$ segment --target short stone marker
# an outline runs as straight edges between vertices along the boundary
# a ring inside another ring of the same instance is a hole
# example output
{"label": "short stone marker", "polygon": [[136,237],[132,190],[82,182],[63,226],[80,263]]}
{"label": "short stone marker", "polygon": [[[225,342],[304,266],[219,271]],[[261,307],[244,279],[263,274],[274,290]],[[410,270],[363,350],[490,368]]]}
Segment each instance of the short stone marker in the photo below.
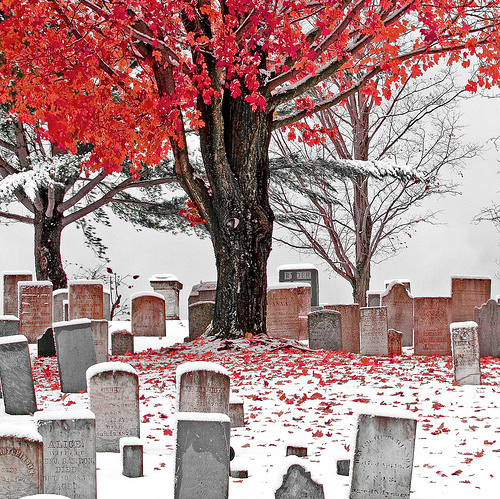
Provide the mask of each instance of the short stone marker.
{"label": "short stone marker", "polygon": [[413,298],[403,284],[397,281],[393,281],[381,295],[381,305],[387,308],[387,316],[388,328],[403,333],[402,342],[402,346],[413,346]]}
{"label": "short stone marker", "polygon": [[193,286],[188,299],[188,306],[194,303],[201,301],[210,301],[215,302],[216,295],[217,281],[203,281]]}
{"label": "short stone marker", "polygon": [[165,316],[166,320],[179,320],[179,293],[184,287],[177,277],[171,274],[158,274],[151,277],[149,280],[151,286],[155,292],[161,294],[165,300]]}
{"label": "short stone marker", "polygon": [[228,499],[228,493],[230,463],[229,458],[230,423],[229,418],[226,414],[212,413],[207,421],[207,414],[193,413],[178,413],[176,425],[177,431],[175,462],[175,474],[174,499]]}
{"label": "short stone marker", "polygon": [[315,307],[319,306],[319,274],[316,266],[309,264],[287,264],[278,266],[279,282],[305,282],[311,285],[311,306]]}
{"label": "short stone marker", "polygon": [[19,320],[17,316],[11,315],[2,315],[0,318],[0,337],[10,336],[19,334]]}
{"label": "short stone marker", "polygon": [[43,461],[42,436],[33,430],[26,429],[16,424],[3,423],[0,427],[0,468],[2,472],[2,479],[0,483],[0,499],[18,499],[30,495],[43,493]]}
{"label": "short stone marker", "polygon": [[188,362],[178,366],[176,370],[176,379],[178,399],[178,410],[181,412],[203,412],[228,414],[229,410],[230,384],[229,372],[223,367],[217,364],[210,362]]}
{"label": "short stone marker", "polygon": [[189,339],[189,341],[192,341],[204,334],[207,328],[213,320],[215,308],[215,302],[211,301],[198,301],[188,306]]}
{"label": "short stone marker", "polygon": [[96,499],[96,457],[95,434],[95,421],[94,414],[88,410],[59,410],[55,411],[42,411],[35,414],[37,429],[43,438],[44,476],[44,492],[48,494],[62,494],[73,499]]}
{"label": "short stone marker", "polygon": [[490,356],[494,358],[500,358],[500,306],[496,300],[492,299],[479,308],[475,308],[474,320],[478,326],[478,333],[480,357],[485,357]]}
{"label": "short stone marker", "polygon": [[96,363],[107,362],[108,360],[108,320],[91,320],[91,324],[93,336],[93,340],[95,351],[96,359]]}
{"label": "short stone marker", "polygon": [[312,312],[308,316],[308,326],[309,348],[337,351],[342,350],[341,312],[326,309]]}
{"label": "short stone marker", "polygon": [[348,459],[339,459],[336,461],[337,473],[338,475],[345,476],[349,476],[350,470],[350,460]]}
{"label": "short stone marker", "polygon": [[416,428],[416,420],[408,418],[391,417],[368,414],[359,414],[357,421],[357,428],[349,499],[371,499],[375,497],[380,497],[394,499],[409,498],[412,474]]}
{"label": "short stone marker", "polygon": [[286,449],[286,456],[290,456],[305,457],[308,455],[307,447],[300,446],[288,445]]}
{"label": "short stone marker", "polygon": [[44,333],[47,328],[52,326],[52,283],[49,281],[21,281],[18,283],[19,293],[19,309],[18,316],[20,321],[19,326],[19,332],[28,338],[29,343],[36,343],[38,338]]}
{"label": "short stone marker", "polygon": [[61,322],[67,320],[64,311],[64,301],[68,300],[68,289],[59,289],[54,291],[53,292],[53,322]]}
{"label": "short stone marker", "polygon": [[143,445],[139,438],[133,437],[122,437],[119,442],[122,461],[122,474],[130,478],[143,477]]}
{"label": "short stone marker", "polygon": [[112,320],[111,315],[111,294],[109,290],[105,288],[103,288],[103,318],[108,321]]}
{"label": "short stone marker", "polygon": [[18,316],[18,282],[27,281],[32,281],[32,273],[28,271],[22,272],[3,272],[3,315],[11,315]]}
{"label": "short stone marker", "polygon": [[138,376],[134,368],[128,364],[120,362],[108,362],[94,365],[87,370],[87,389],[89,394],[90,410],[95,414],[96,430],[96,452],[120,452],[120,437],[140,437],[139,397]]}
{"label": "short stone marker", "polygon": [[388,356],[388,339],[387,316],[387,311],[385,307],[362,307],[360,310],[360,346],[361,354],[366,355]]}
{"label": "short stone marker", "polygon": [[403,333],[400,332],[393,329],[388,329],[388,356],[397,356],[402,355],[402,343]]}
{"label": "short stone marker", "polygon": [[27,338],[22,335],[17,335],[0,338],[0,377],[5,407],[5,413],[13,415],[26,415],[33,414],[37,409],[29,352]]}
{"label": "short stone marker", "polygon": [[382,292],[380,291],[367,291],[367,306],[370,307],[380,307],[381,305],[381,296]]}
{"label": "short stone marker", "polygon": [[129,332],[125,330],[118,331],[114,331],[111,335],[111,355],[114,356],[120,355],[124,355],[128,352],[130,353],[134,353],[134,339],[133,335]]}
{"label": "short stone marker", "polygon": [[452,354],[453,362],[455,383],[459,385],[481,385],[481,380],[479,350],[478,334],[477,331],[478,327],[476,323],[472,321],[456,323],[450,324]]}
{"label": "short stone marker", "polygon": [[304,467],[298,464],[292,464],[283,478],[283,482],[279,489],[275,493],[275,499],[294,499],[298,498],[317,499],[324,499],[324,495],[323,486],[315,482],[311,477],[311,473],[306,471]]}
{"label": "short stone marker", "polygon": [[451,355],[451,346],[449,328],[451,321],[451,298],[447,297],[414,297],[414,355]]}
{"label": "short stone marker", "polygon": [[341,315],[342,346],[342,350],[354,353],[360,353],[360,309],[359,304],[341,304],[335,305],[325,305],[325,309],[338,311]]}
{"label": "short stone marker", "polygon": [[68,282],[69,304],[69,320],[73,320],[81,318],[94,319],[104,319],[103,300],[103,285],[99,281],[93,280],[76,280]]}
{"label": "short stone marker", "polygon": [[53,330],[52,328],[47,328],[43,335],[37,339],[37,357],[48,357],[55,356],[56,354]]}
{"label": "short stone marker", "polygon": [[479,307],[486,303],[491,298],[491,279],[488,277],[452,276],[451,281],[452,317],[452,322],[457,322],[472,321],[474,318],[474,308]]}
{"label": "short stone marker", "polygon": [[78,319],[72,321],[62,322],[53,324],[54,335],[61,386],[61,391],[67,393],[77,393],[81,391],[85,392],[87,388],[86,379],[86,372],[88,368],[96,363],[95,350],[93,338],[91,319]]}
{"label": "short stone marker", "polygon": [[235,396],[230,394],[229,407],[229,415],[231,424],[231,428],[238,427],[242,427],[245,425],[244,420],[244,400],[240,397]]}
{"label": "short stone marker", "polygon": [[148,292],[146,293],[133,293],[130,298],[132,313],[132,323],[131,328],[133,336],[153,336],[158,337],[166,335],[165,310],[165,299],[160,293]]}

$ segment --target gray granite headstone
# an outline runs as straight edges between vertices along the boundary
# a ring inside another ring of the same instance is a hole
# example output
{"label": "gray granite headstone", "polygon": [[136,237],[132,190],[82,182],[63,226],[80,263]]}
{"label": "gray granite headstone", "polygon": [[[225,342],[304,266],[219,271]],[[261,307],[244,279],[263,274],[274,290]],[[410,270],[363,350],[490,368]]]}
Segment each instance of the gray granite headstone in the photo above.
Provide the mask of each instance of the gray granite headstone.
{"label": "gray granite headstone", "polygon": [[124,437],[120,439],[120,449],[122,460],[122,474],[130,478],[137,478],[143,476],[143,445],[139,438],[131,437]]}
{"label": "gray granite headstone", "polygon": [[309,348],[337,351],[342,350],[342,340],[341,313],[333,310],[326,309],[308,313],[308,320]]}
{"label": "gray granite headstone", "polygon": [[478,333],[480,357],[485,357],[490,356],[494,358],[500,358],[500,306],[496,300],[491,299],[481,307],[475,307],[474,313],[475,311],[474,320],[478,326]]}
{"label": "gray granite headstone", "polygon": [[19,334],[19,320],[16,316],[12,315],[5,315],[0,317],[0,337],[10,336]]}
{"label": "gray granite headstone", "polygon": [[309,264],[291,264],[289,265],[280,265],[278,268],[279,282],[305,282],[311,284],[311,306],[316,307],[319,305],[319,276],[317,268],[313,265]]}
{"label": "gray granite headstone", "polygon": [[370,307],[380,307],[381,303],[381,296],[382,292],[380,291],[367,291],[367,306]]}
{"label": "gray granite headstone", "polygon": [[48,357],[55,356],[56,354],[53,330],[52,328],[47,328],[43,335],[37,340],[37,357]]}
{"label": "gray granite headstone", "polygon": [[27,415],[34,413],[37,409],[31,366],[27,338],[22,335],[17,335],[0,338],[0,377],[5,407],[5,413],[13,415]]}
{"label": "gray granite headstone", "polygon": [[450,325],[452,353],[455,382],[459,385],[481,385],[481,380],[479,350],[478,335],[477,331],[478,327],[476,323],[472,321],[465,322],[453,323]]}
{"label": "gray granite headstone", "polygon": [[215,302],[211,301],[198,301],[188,306],[189,337],[189,340],[191,341],[202,335],[213,320],[215,307]]}
{"label": "gray granite headstone", "polygon": [[275,493],[275,499],[296,499],[300,498],[309,499],[324,499],[325,497],[322,485],[315,482],[311,477],[311,473],[306,471],[300,464],[294,464],[289,467],[287,472],[283,478],[283,482],[279,489]]}
{"label": "gray granite headstone", "polygon": [[132,334],[125,330],[121,331],[116,331],[111,334],[111,356],[124,355],[128,352],[130,353],[134,353],[134,338]]}
{"label": "gray granite headstone", "polygon": [[361,354],[366,355],[388,356],[388,339],[387,312],[385,307],[364,307],[360,309],[360,346]]}

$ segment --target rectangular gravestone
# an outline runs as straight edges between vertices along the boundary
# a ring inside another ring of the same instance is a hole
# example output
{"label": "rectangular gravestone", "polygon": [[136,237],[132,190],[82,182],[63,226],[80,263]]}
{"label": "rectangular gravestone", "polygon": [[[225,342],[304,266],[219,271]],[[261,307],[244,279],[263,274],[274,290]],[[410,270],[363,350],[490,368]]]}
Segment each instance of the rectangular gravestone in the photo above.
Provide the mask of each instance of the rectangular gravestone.
{"label": "rectangular gravestone", "polygon": [[166,320],[179,320],[179,293],[184,287],[177,277],[171,274],[160,274],[152,276],[149,280],[150,284],[154,291],[162,295],[165,300],[165,312]]}
{"label": "rectangular gravestone", "polygon": [[494,358],[500,358],[500,306],[496,300],[491,299],[480,308],[475,308],[474,320],[478,326],[478,333],[480,357],[485,357],[490,356]]}
{"label": "rectangular gravestone", "polygon": [[153,336],[158,337],[166,335],[165,308],[165,299],[161,294],[152,292],[146,293],[135,293],[130,296],[132,315],[132,323],[131,328],[133,336]]}
{"label": "rectangular gravestone", "polygon": [[387,314],[388,328],[393,329],[402,333],[402,346],[413,346],[413,298],[401,282],[393,281],[381,295],[381,305],[387,308]]}
{"label": "rectangular gravestone", "polygon": [[388,329],[388,356],[398,356],[402,354],[402,341],[403,333],[400,332],[393,329]]}
{"label": "rectangular gravestone", "polygon": [[335,351],[342,350],[341,313],[333,310],[320,310],[312,312],[308,315],[308,326],[309,348],[330,350]]}
{"label": "rectangular gravestone", "polygon": [[319,276],[316,266],[309,264],[290,264],[278,266],[279,282],[305,282],[311,285],[311,306],[315,307],[319,306]]}
{"label": "rectangular gravestone", "polygon": [[457,322],[472,321],[474,318],[474,308],[479,307],[486,303],[491,298],[491,279],[488,277],[470,277],[452,276],[451,281],[452,317],[451,322]]}
{"label": "rectangular gravestone", "polygon": [[0,377],[5,407],[5,413],[13,415],[26,415],[33,414],[37,409],[28,345],[26,337],[22,335],[18,335],[0,338]]}
{"label": "rectangular gravestone", "polygon": [[127,364],[120,362],[109,362],[94,365],[87,370],[87,386],[90,403],[90,410],[95,414],[96,430],[96,452],[120,452],[120,437],[140,437],[139,397],[138,376],[134,368]]}
{"label": "rectangular gravestone", "polygon": [[451,298],[447,297],[414,297],[414,355],[451,355],[451,346],[449,330],[449,326],[451,322]]}
{"label": "rectangular gravestone", "polygon": [[230,428],[229,417],[225,414],[212,413],[208,421],[206,415],[194,413],[177,413],[175,467],[174,499],[227,499],[229,482]]}
{"label": "rectangular gravestone", "polygon": [[208,301],[215,302],[216,295],[217,281],[205,281],[195,285],[192,288],[190,294],[188,298],[188,306],[193,304],[199,301]]}
{"label": "rectangular gravestone", "polygon": [[409,499],[412,475],[416,428],[416,420],[412,419],[360,414],[357,421],[356,437],[349,499],[374,499],[378,498],[397,499]]}
{"label": "rectangular gravestone", "polygon": [[381,291],[367,291],[367,306],[370,307],[380,307],[381,305]]}
{"label": "rectangular gravestone", "polygon": [[233,396],[235,395],[230,395],[229,405],[229,409],[228,414],[230,418],[231,428],[238,427],[242,427],[245,425],[244,420],[244,401],[241,397]]}
{"label": "rectangular gravestone", "polygon": [[0,317],[0,337],[11,336],[19,334],[19,320],[17,316],[11,315],[4,315]]}
{"label": "rectangular gravestone", "polygon": [[120,355],[124,355],[128,352],[130,353],[134,353],[134,339],[133,335],[129,332],[125,330],[118,331],[114,331],[111,335],[111,355],[114,356]]}
{"label": "rectangular gravestone", "polygon": [[72,393],[85,392],[87,387],[86,384],[86,372],[88,368],[96,363],[96,359],[91,320],[87,319],[76,319],[78,320],[56,323],[53,326],[54,334],[61,387],[61,392]]}
{"label": "rectangular gravestone", "polygon": [[68,300],[68,289],[59,289],[54,291],[53,292],[53,322],[59,322],[66,321],[64,310],[64,301]]}
{"label": "rectangular gravestone", "polygon": [[91,323],[96,359],[96,363],[107,362],[108,360],[108,321],[103,319],[104,320],[92,320]]}
{"label": "rectangular gravestone", "polygon": [[0,431],[0,499],[19,499],[24,497],[43,493],[43,458],[42,439],[41,435],[16,424],[2,423]]}
{"label": "rectangular gravestone", "polygon": [[139,438],[135,437],[122,437],[119,442],[122,461],[122,474],[130,478],[137,478],[143,476],[143,445]]}
{"label": "rectangular gravestone", "polygon": [[211,301],[198,301],[188,306],[189,341],[193,341],[204,333],[213,320],[215,308],[215,302]]}
{"label": "rectangular gravestone", "polygon": [[362,307],[360,310],[360,349],[362,355],[369,355],[388,356],[388,339],[387,316],[387,312],[385,307]]}
{"label": "rectangular gravestone", "polygon": [[96,457],[95,434],[95,421],[94,414],[88,410],[59,410],[36,412],[35,417],[38,432],[43,436],[44,482],[44,493],[49,494],[60,494],[73,499],[96,499]]}
{"label": "rectangular gravestone", "polygon": [[18,282],[27,281],[32,281],[32,272],[3,272],[3,315],[11,315],[18,316],[18,312],[19,308],[18,303]]}
{"label": "rectangular gravestone", "polygon": [[18,316],[20,321],[19,326],[19,332],[28,338],[29,343],[36,343],[38,338],[44,333],[47,328],[52,326],[52,283],[49,281],[22,281],[18,283],[19,293],[19,311]]}
{"label": "rectangular gravestone", "polygon": [[103,318],[106,320],[110,321],[112,320],[111,315],[111,294],[109,290],[104,288],[103,289]]}
{"label": "rectangular gravestone", "polygon": [[53,330],[52,328],[48,328],[45,332],[37,341],[37,357],[48,357],[55,356],[56,354]]}
{"label": "rectangular gravestone", "polygon": [[312,479],[311,474],[302,465],[296,464],[292,464],[288,469],[287,473],[283,477],[283,481],[279,489],[276,490],[275,495],[275,499],[296,499],[300,498],[315,499],[325,499],[325,497],[322,485],[317,483]]}
{"label": "rectangular gravestone", "polygon": [[481,385],[481,380],[478,337],[477,330],[478,328],[476,323],[472,321],[456,323],[450,324],[452,353],[455,382],[459,385]]}
{"label": "rectangular gravestone", "polygon": [[69,320],[73,320],[82,318],[93,319],[104,319],[103,300],[103,284],[94,280],[76,280],[68,282],[69,308]]}
{"label": "rectangular gravestone", "polygon": [[342,341],[342,350],[354,353],[360,353],[360,309],[359,304],[340,304],[338,305],[326,305],[325,309],[338,311],[341,315]]}

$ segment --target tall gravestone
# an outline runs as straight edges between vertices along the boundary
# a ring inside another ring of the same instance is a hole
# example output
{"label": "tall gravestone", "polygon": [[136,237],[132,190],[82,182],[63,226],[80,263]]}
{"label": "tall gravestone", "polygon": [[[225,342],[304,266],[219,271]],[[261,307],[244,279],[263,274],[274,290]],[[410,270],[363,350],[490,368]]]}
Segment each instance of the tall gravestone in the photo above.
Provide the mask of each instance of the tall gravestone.
{"label": "tall gravestone", "polygon": [[381,305],[387,308],[387,315],[388,327],[402,333],[402,346],[413,346],[413,298],[408,292],[404,285],[394,280],[381,295]]}
{"label": "tall gravestone", "polygon": [[361,354],[366,355],[388,356],[388,338],[387,315],[387,311],[385,307],[362,307],[360,310],[360,346]]}
{"label": "tall gravestone", "polygon": [[288,282],[307,283],[311,285],[311,306],[315,307],[319,306],[319,276],[316,266],[309,264],[289,264],[285,265],[278,266],[279,281],[284,283]]}
{"label": "tall gravestone", "polygon": [[19,297],[19,310],[18,314],[19,320],[19,332],[28,338],[29,343],[36,343],[37,339],[44,333],[47,328],[52,326],[52,283],[49,281],[18,281]]}
{"label": "tall gravestone", "polygon": [[151,286],[155,292],[161,294],[165,300],[165,314],[166,320],[179,320],[179,293],[184,287],[177,277],[171,274],[158,274],[151,277],[149,280]]}
{"label": "tall gravestone", "polygon": [[342,343],[342,349],[348,352],[356,353],[360,353],[360,309],[359,304],[341,304],[337,305],[325,305],[325,309],[338,311],[341,315]]}
{"label": "tall gravestone", "polygon": [[453,276],[451,280],[452,318],[452,322],[457,322],[470,321],[474,319],[474,308],[479,307],[486,303],[491,298],[491,279],[488,277],[471,277]]}
{"label": "tall gravestone", "polygon": [[451,298],[447,297],[414,297],[414,355],[451,355],[451,346],[449,330],[449,326],[451,322]]}
{"label": "tall gravestone", "polygon": [[193,286],[188,299],[188,306],[199,301],[210,301],[215,302],[216,295],[217,281],[205,281],[200,283]]}
{"label": "tall gravestone", "polygon": [[304,467],[298,464],[292,464],[288,469],[287,473],[284,475],[282,484],[275,494],[275,499],[295,499],[299,498],[316,499],[324,499],[325,497],[323,489],[323,486],[315,482],[311,477],[311,473],[306,471]]}
{"label": "tall gravestone", "polygon": [[175,479],[174,486],[174,499],[227,499],[229,483],[230,425],[229,417],[225,414],[212,413],[208,419],[206,415],[191,413],[178,413],[176,425]]}
{"label": "tall gravestone", "polygon": [[11,315],[4,315],[0,317],[0,337],[10,336],[19,334],[19,320],[17,316]]}
{"label": "tall gravestone", "polygon": [[90,410],[95,414],[96,432],[96,452],[120,452],[120,437],[140,437],[139,397],[138,376],[134,368],[127,364],[120,362],[109,362],[94,365],[87,370],[87,389],[89,394]]}
{"label": "tall gravestone", "polygon": [[349,499],[371,499],[376,498],[401,499],[409,499],[412,475],[416,427],[416,420],[407,418],[400,418],[381,416],[370,414],[359,414],[357,423]]}
{"label": "tall gravestone", "polygon": [[103,284],[95,280],[76,280],[68,282],[69,308],[69,320],[73,320],[83,318],[100,320],[104,318],[103,301]]}
{"label": "tall gravestone", "polygon": [[13,415],[27,415],[34,413],[37,409],[32,372],[27,339],[22,335],[18,335],[0,338],[0,377],[5,407],[5,413]]}
{"label": "tall gravestone", "polygon": [[108,360],[108,321],[103,319],[101,320],[91,320],[91,325],[96,358],[96,363],[107,362]]}
{"label": "tall gravestone", "polygon": [[38,432],[42,435],[43,441],[44,475],[44,493],[49,494],[62,494],[66,497],[73,499],[96,499],[96,456],[95,433],[95,421],[94,414],[88,410],[60,410],[56,411],[42,411],[35,414]]}
{"label": "tall gravestone", "polygon": [[342,341],[341,318],[341,313],[333,310],[320,310],[312,312],[308,315],[308,323],[309,347],[311,348],[337,351],[342,350]]}
{"label": "tall gravestone", "polygon": [[479,349],[480,357],[485,357],[490,356],[496,358],[500,358],[500,306],[496,300],[490,299],[481,307],[476,307],[474,311],[474,320],[478,326]]}
{"label": "tall gravestone", "polygon": [[68,289],[60,289],[53,291],[53,322],[61,322],[67,320],[64,312],[64,301],[68,299]]}
{"label": "tall gravestone", "polygon": [[188,312],[189,334],[189,340],[192,341],[204,334],[207,328],[213,320],[215,308],[215,302],[211,301],[199,301],[188,305]]}
{"label": "tall gravestone", "polygon": [[135,336],[153,336],[158,337],[166,335],[165,310],[165,299],[160,293],[149,292],[145,293],[135,293],[130,296],[132,312],[132,334]]}
{"label": "tall gravestone", "polygon": [[478,334],[477,331],[478,327],[476,323],[472,321],[456,323],[450,324],[452,354],[454,371],[455,382],[459,385],[481,385],[481,380],[479,350]]}
{"label": "tall gravestone", "polygon": [[18,312],[19,308],[18,303],[18,282],[27,281],[32,281],[32,273],[27,271],[25,272],[3,272],[3,315],[11,315],[18,316]]}
{"label": "tall gravestone", "polygon": [[108,321],[112,320],[111,315],[111,294],[109,289],[103,288],[103,318]]}

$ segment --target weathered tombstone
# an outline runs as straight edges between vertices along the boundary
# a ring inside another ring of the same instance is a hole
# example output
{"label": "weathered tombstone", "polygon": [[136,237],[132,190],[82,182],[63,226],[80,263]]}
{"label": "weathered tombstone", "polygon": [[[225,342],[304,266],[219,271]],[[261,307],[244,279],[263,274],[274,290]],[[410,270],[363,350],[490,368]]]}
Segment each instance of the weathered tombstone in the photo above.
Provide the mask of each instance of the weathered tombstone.
{"label": "weathered tombstone", "polygon": [[489,300],[491,296],[491,279],[488,277],[472,277],[452,276],[451,281],[452,318],[452,322],[459,322],[470,321],[474,319],[474,308],[481,306]]}
{"label": "weathered tombstone", "polygon": [[311,306],[315,307],[319,306],[319,282],[318,271],[315,265],[308,264],[290,264],[278,266],[279,282],[305,282],[310,284],[311,288]]}
{"label": "weathered tombstone", "polygon": [[455,383],[459,385],[481,385],[481,380],[479,350],[478,335],[477,331],[478,327],[476,323],[472,321],[467,322],[453,323],[450,325],[452,353]]}
{"label": "weathered tombstone", "polygon": [[103,284],[95,280],[76,280],[68,282],[69,304],[69,320],[73,320],[82,318],[93,319],[104,319],[103,300]]}
{"label": "weathered tombstone", "polygon": [[177,413],[176,436],[174,499],[228,499],[229,473],[230,464],[229,457],[230,424],[229,417],[225,414],[212,413],[208,421],[206,415],[193,413]]}
{"label": "weathered tombstone", "polygon": [[370,414],[360,414],[358,417],[350,492],[349,499],[372,499],[376,497],[394,499],[409,498],[412,474],[416,427],[416,420],[408,418],[401,418],[381,416]]}
{"label": "weathered tombstone", "polygon": [[69,300],[63,300],[63,313],[64,321],[68,321],[69,319]]}
{"label": "weathered tombstone", "polygon": [[143,445],[139,438],[133,437],[122,437],[119,442],[120,446],[120,451],[122,459],[122,474],[130,478],[137,478],[143,476]]}
{"label": "weathered tombstone", "polygon": [[360,350],[362,355],[369,355],[388,356],[388,339],[387,316],[387,312],[385,307],[362,307],[360,310]]}
{"label": "weathered tombstone", "polygon": [[178,400],[178,410],[181,412],[203,412],[228,414],[229,408],[230,386],[230,380],[228,371],[223,367],[217,364],[210,362],[188,362],[178,366],[176,370],[176,377]]}
{"label": "weathered tombstone", "polygon": [[151,277],[149,281],[154,291],[162,295],[165,300],[165,314],[166,320],[179,320],[179,293],[184,287],[177,277],[171,274],[158,274]]}
{"label": "weathered tombstone", "polygon": [[215,306],[215,302],[211,301],[198,301],[188,306],[189,339],[190,342],[202,335],[213,320]]}
{"label": "weathered tombstone", "polygon": [[55,356],[56,354],[54,338],[53,329],[51,328],[47,328],[43,335],[37,339],[37,357],[48,357]]}
{"label": "weathered tombstone", "polygon": [[54,291],[53,292],[53,322],[61,322],[66,320],[64,309],[64,301],[68,299],[68,289],[59,289]]}
{"label": "weathered tombstone", "polygon": [[0,468],[1,472],[0,489],[0,499],[19,499],[28,495],[43,494],[43,460],[42,437],[37,432],[26,429],[22,426],[7,423],[0,425]]}
{"label": "weathered tombstone", "polygon": [[288,456],[307,457],[308,453],[307,451],[307,447],[294,445],[287,445],[286,452],[286,456]]}
{"label": "weathered tombstone", "polygon": [[73,499],[96,499],[96,456],[95,433],[95,421],[94,414],[88,410],[59,410],[57,411],[42,411],[35,414],[38,432],[42,435],[43,441],[44,475],[44,492],[48,494],[62,494]]}
{"label": "weathered tombstone", "polygon": [[86,372],[89,367],[96,364],[95,349],[93,339],[92,324],[90,319],[78,319],[72,321],[62,322],[53,324],[54,335],[61,387],[61,391],[67,393],[78,393],[81,391],[86,391]]}
{"label": "weathered tombstone", "polygon": [[447,297],[414,297],[414,355],[451,355],[451,346],[449,330],[449,326],[451,322],[451,298]]}
{"label": "weathered tombstone", "polygon": [[367,306],[370,307],[380,307],[381,305],[381,291],[367,291]]}
{"label": "weathered tombstone", "polygon": [[402,342],[402,346],[413,346],[413,298],[401,282],[393,281],[381,295],[381,305],[387,308],[387,319],[389,328],[403,333]]}
{"label": "weathered tombstone", "polygon": [[397,356],[402,355],[402,341],[403,333],[400,332],[393,329],[388,329],[388,356]]}
{"label": "weathered tombstone", "polygon": [[0,318],[0,337],[10,336],[19,334],[19,320],[17,316],[11,315],[2,315]]}
{"label": "weathered tombstone", "polygon": [[161,294],[152,292],[133,293],[130,297],[132,314],[131,325],[133,336],[153,336],[158,337],[166,335],[165,310],[165,299]]}
{"label": "weathered tombstone", "polygon": [[478,333],[480,357],[485,357],[490,356],[496,358],[500,358],[500,306],[496,300],[491,299],[481,307],[476,307],[474,311],[474,320],[478,326]]}
{"label": "weathered tombstone", "polygon": [[393,279],[391,280],[385,280],[384,282],[384,286],[386,289],[396,282],[402,284],[410,295],[411,291],[411,287],[410,280],[406,279]]}
{"label": "weathered tombstone", "polygon": [[201,301],[210,301],[215,302],[217,283],[216,281],[205,281],[200,283],[193,286],[190,294],[188,298],[188,306],[194,303]]}
{"label": "weathered tombstone", "polygon": [[96,359],[96,363],[107,362],[108,360],[108,321],[103,319],[101,320],[92,320],[91,323]]}
{"label": "weathered tombstone", "polygon": [[37,339],[44,333],[47,328],[52,326],[52,283],[49,281],[21,281],[18,283],[19,293],[19,332],[28,338],[29,343],[36,343]]}
{"label": "weathered tombstone", "polygon": [[320,310],[312,312],[308,315],[308,326],[309,348],[337,351],[342,349],[341,313],[333,310]]}
{"label": "weathered tombstone", "polygon": [[0,377],[5,407],[5,413],[13,415],[27,415],[34,413],[37,409],[28,345],[26,337],[22,335],[17,335],[0,338]]}
{"label": "weathered tombstone", "polygon": [[11,315],[18,316],[18,312],[19,308],[18,303],[18,282],[27,281],[32,281],[32,272],[3,272],[3,315]]}
{"label": "weathered tombstone", "polygon": [[103,288],[103,318],[108,321],[112,320],[111,315],[111,294],[109,290],[110,289]]}
{"label": "weathered tombstone", "polygon": [[340,459],[336,461],[337,470],[337,474],[343,476],[349,476],[350,468],[350,460],[348,459]]}
{"label": "weathered tombstone", "polygon": [[325,497],[322,485],[315,482],[311,477],[311,473],[306,471],[302,465],[294,464],[289,467],[287,472],[283,477],[283,482],[279,489],[275,493],[275,499],[294,499],[298,498],[317,499],[324,499]]}
{"label": "weathered tombstone", "polygon": [[128,352],[130,353],[134,353],[134,338],[132,334],[125,330],[116,331],[111,334],[111,356],[124,355]]}
{"label": "weathered tombstone", "polygon": [[120,452],[119,440],[123,437],[140,437],[139,397],[138,376],[134,368],[128,364],[119,362],[109,362],[94,365],[87,370],[87,389],[89,394],[90,410],[95,414],[96,428],[96,452]]}
{"label": "weathered tombstone", "polygon": [[342,345],[342,350],[354,353],[360,353],[360,309],[359,304],[341,304],[339,305],[325,305],[325,309],[338,311],[341,315]]}
{"label": "weathered tombstone", "polygon": [[25,496],[21,499],[71,499],[67,497],[69,496],[64,496],[57,494],[34,494],[36,495]]}
{"label": "weathered tombstone", "polygon": [[242,427],[245,425],[244,420],[244,402],[242,398],[231,395],[229,402],[229,413],[231,428],[238,427]]}

